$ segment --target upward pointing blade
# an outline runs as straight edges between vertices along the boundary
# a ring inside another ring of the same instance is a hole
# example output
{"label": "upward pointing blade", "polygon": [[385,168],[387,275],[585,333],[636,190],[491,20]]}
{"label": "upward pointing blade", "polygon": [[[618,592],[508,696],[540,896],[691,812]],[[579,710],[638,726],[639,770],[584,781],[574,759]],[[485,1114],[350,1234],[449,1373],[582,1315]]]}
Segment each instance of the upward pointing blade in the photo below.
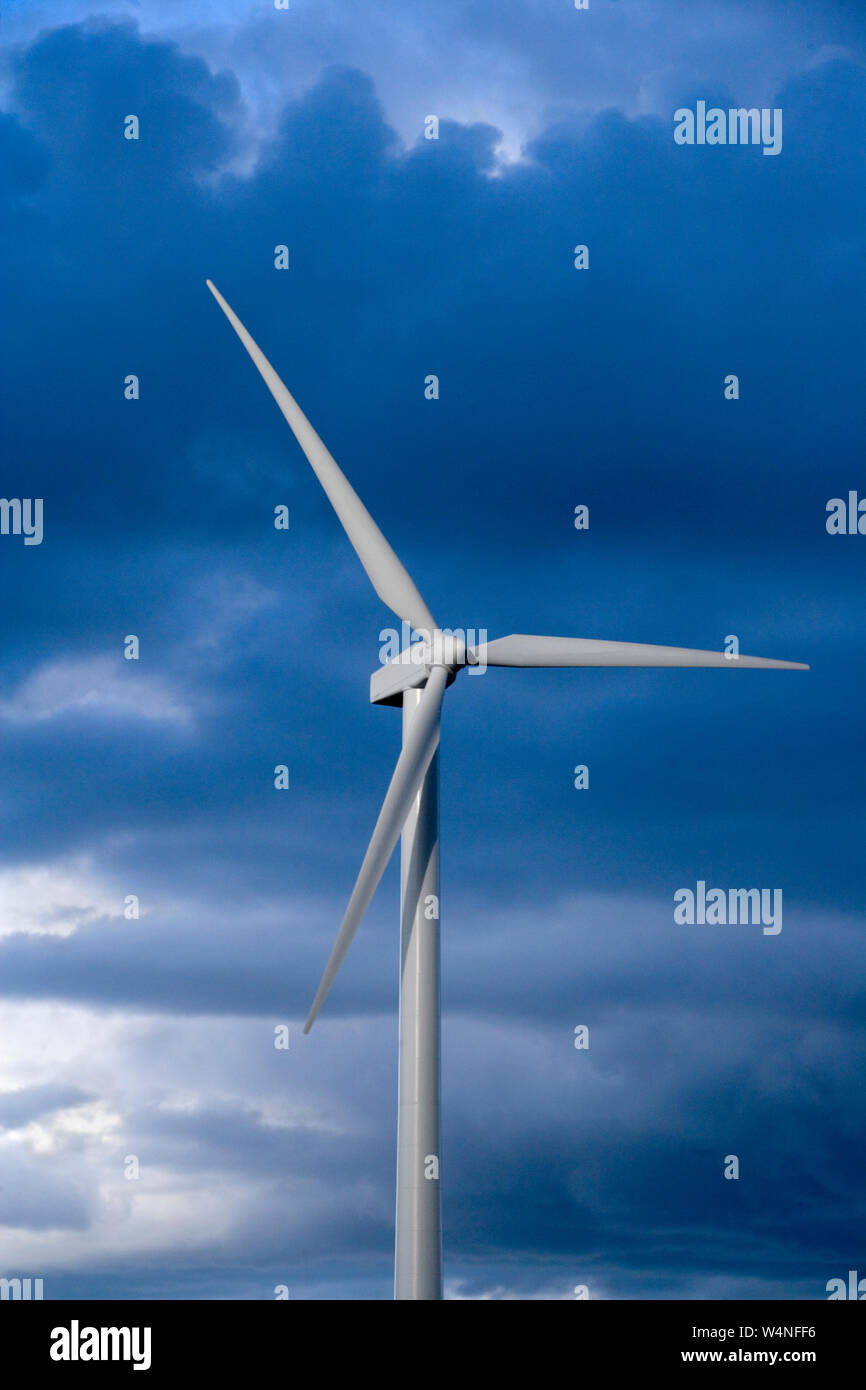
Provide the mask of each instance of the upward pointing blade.
{"label": "upward pointing blade", "polygon": [[799,663],[742,655],[737,657],[727,656],[724,652],[603,640],[512,634],[481,646],[473,652],[473,657],[492,666],[535,667],[734,667],[808,670],[809,666]]}
{"label": "upward pointing blade", "polygon": [[410,576],[333,458],[267,359],[211,281],[207,280],[208,287],[238,335],[288,423],[327,495],[377,594],[388,607],[414,628],[432,633],[437,625]]}
{"label": "upward pointing blade", "polygon": [[415,796],[429,767],[439,741],[440,711],[448,674],[444,667],[434,667],[427,681],[396,766],[337,938],[304,1027],[304,1033],[309,1032],[336,975],[390,858]]}

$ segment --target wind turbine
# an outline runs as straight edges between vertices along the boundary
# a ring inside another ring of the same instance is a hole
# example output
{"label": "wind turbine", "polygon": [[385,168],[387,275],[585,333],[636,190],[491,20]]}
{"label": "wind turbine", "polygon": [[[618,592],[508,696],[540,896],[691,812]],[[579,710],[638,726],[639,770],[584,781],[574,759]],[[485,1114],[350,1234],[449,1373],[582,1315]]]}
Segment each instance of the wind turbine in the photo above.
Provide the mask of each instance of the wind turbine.
{"label": "wind turbine", "polygon": [[379,598],[421,638],[371,675],[371,702],[402,706],[402,748],[342,923],[304,1027],[308,1034],[319,1012],[397,843],[401,837],[401,965],[399,1018],[398,1131],[395,1260],[395,1299],[434,1300],[442,1298],[440,1159],[440,1061],[438,809],[438,752],[441,708],[445,691],[463,667],[480,664],[508,667],[688,667],[808,669],[805,664],[711,651],[615,641],[513,634],[473,648],[437,624],[412,579],[281,379],[210,279],[206,283],[252,359],[324,489]]}

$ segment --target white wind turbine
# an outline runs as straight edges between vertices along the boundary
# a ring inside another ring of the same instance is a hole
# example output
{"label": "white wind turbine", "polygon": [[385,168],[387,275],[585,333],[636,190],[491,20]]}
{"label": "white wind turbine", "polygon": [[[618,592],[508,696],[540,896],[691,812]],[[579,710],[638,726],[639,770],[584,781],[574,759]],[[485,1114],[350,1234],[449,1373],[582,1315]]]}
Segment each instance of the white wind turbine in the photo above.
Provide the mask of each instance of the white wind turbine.
{"label": "white wind turbine", "polygon": [[395,1259],[395,1299],[430,1300],[442,1299],[442,1259],[440,1178],[440,1056],[438,822],[438,751],[441,707],[445,690],[462,667],[477,664],[510,667],[688,667],[808,669],[804,664],[746,656],[733,659],[721,652],[603,640],[529,635],[508,635],[474,650],[440,630],[415,584],[312,426],[264,355],[210,280],[206,283],[254,362],[324,489],[379,598],[423,639],[371,675],[371,702],[402,706],[402,748],[342,923],[303,1030],[310,1031],[397,843],[401,836],[401,962],[399,1023],[398,1142]]}

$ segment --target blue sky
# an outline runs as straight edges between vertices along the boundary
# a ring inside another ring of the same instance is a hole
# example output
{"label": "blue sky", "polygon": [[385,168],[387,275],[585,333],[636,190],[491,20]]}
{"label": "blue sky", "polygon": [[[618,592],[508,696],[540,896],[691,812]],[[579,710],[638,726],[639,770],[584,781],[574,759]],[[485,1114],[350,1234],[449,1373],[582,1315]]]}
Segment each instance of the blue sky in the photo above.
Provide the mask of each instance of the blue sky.
{"label": "blue sky", "polygon": [[[732,632],[745,652],[810,662],[811,672],[492,671],[450,689],[443,728],[444,1214],[447,1295],[454,1298],[619,1298],[822,1298],[827,1280],[858,1266],[865,1138],[851,1101],[863,1068],[863,537],[826,534],[826,500],[866,486],[863,470],[864,21],[853,5],[628,3],[400,6],[167,4],[7,5],[1,75],[4,497],[44,497],[44,543],[0,535],[2,581],[0,923],[0,1272],[45,1278],[47,1297],[270,1298],[279,1282],[296,1298],[390,1297],[396,1097],[397,874],[392,864],[313,1034],[300,1033],[398,752],[397,713],[368,706],[368,681],[390,613],[378,602],[305,461],[203,283],[214,279],[300,401],[444,624],[720,648]],[[697,101],[782,107],[784,151],[675,146],[673,110]],[[673,892],[697,882],[784,890],[783,931],[675,924]],[[273,790],[275,764],[290,765],[291,790]],[[127,113],[140,115],[140,141],[121,138]],[[126,634],[140,636],[141,660],[122,660]],[[276,504],[291,507],[290,531],[272,529]],[[574,764],[590,766],[590,790],[573,789]],[[574,531],[575,504],[590,506],[590,530]],[[575,244],[590,246],[590,270],[573,269]],[[292,269],[274,270],[273,247],[286,243]],[[279,1023],[291,1026],[290,1051],[273,1050]],[[140,376],[140,400],[123,399],[126,374]],[[440,140],[422,139],[429,113],[440,115]],[[740,1180],[722,1178],[728,1153],[740,1156]],[[140,920],[123,919],[126,895],[140,896]],[[571,1046],[579,1023],[590,1025],[589,1051]],[[440,399],[424,400],[427,374],[440,376]]]}

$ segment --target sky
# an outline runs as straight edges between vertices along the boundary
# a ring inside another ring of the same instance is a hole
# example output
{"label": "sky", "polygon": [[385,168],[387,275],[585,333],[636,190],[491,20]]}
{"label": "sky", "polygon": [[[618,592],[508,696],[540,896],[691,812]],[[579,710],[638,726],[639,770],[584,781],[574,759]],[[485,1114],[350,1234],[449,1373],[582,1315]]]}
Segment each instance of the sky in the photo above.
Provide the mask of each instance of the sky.
{"label": "sky", "polygon": [[[866,21],[847,3],[532,3],[229,4],[12,2],[0,24],[0,275],[4,308],[2,497],[44,500],[42,544],[0,533],[0,1276],[43,1278],[46,1298],[273,1299],[389,1299],[392,1289],[399,885],[391,864],[312,1034],[301,1031],[399,752],[399,713],[367,698],[383,631],[392,626],[298,447],[204,284],[213,278],[298,399],[445,626],[701,646],[810,663],[811,671],[497,670],[458,678],[446,697],[442,737],[443,1185],[446,1297],[458,1300],[597,1299],[826,1298],[826,1282],[862,1265],[864,1130],[854,1099],[864,1068],[863,536],[827,533],[827,500],[865,490],[862,331]],[[781,108],[783,149],[676,145],[673,112],[697,104]],[[783,927],[677,923],[673,894],[698,884],[783,890]]]}

